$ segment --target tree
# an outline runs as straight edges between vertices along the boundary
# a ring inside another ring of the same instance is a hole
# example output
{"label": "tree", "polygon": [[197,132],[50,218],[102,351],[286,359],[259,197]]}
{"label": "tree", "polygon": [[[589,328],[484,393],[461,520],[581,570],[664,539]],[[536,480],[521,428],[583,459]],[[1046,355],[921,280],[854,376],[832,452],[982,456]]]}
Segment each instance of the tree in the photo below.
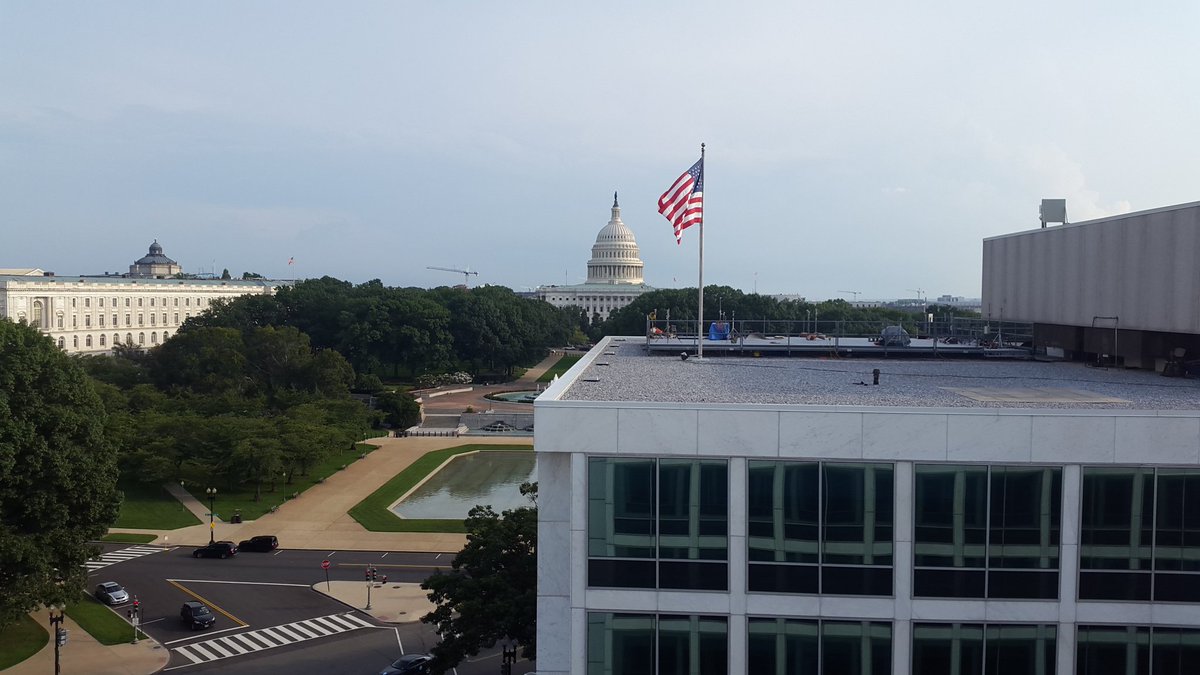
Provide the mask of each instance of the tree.
{"label": "tree", "polygon": [[505,511],[498,516],[490,506],[474,506],[465,522],[468,542],[453,560],[450,572],[437,572],[421,584],[436,607],[420,620],[434,626],[442,641],[432,648],[434,672],[442,673],[505,638],[513,639],[521,646],[523,658],[534,658],[536,651],[536,542],[537,532],[536,483],[525,483],[520,489],[535,505]]}
{"label": "tree", "polygon": [[384,413],[386,422],[393,427],[403,429],[419,424],[421,417],[420,406],[412,396],[406,392],[385,392],[376,396],[376,409]]}
{"label": "tree", "polygon": [[225,280],[229,280],[232,278],[231,275],[230,271],[226,268],[222,271],[221,279]]}
{"label": "tree", "polygon": [[116,487],[117,472],[115,455],[105,434],[106,410],[84,371],[36,329],[0,318],[0,589],[0,625],[8,624],[41,605],[77,600],[87,580],[83,564],[94,552],[86,543],[101,536],[116,517],[121,499]]}

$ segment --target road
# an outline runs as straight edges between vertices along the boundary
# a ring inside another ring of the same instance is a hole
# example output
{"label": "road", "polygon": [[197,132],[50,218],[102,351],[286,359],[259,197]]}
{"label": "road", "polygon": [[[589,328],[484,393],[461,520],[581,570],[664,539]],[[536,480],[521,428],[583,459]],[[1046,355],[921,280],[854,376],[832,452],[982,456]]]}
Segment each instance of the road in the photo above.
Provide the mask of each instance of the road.
{"label": "road", "polygon": [[[140,603],[143,631],[171,650],[170,661],[163,672],[245,674],[270,672],[329,675],[377,673],[402,653],[427,652],[438,640],[431,628],[423,623],[383,624],[369,615],[314,590],[310,586],[326,579],[320,562],[330,560],[329,580],[362,581],[368,562],[392,582],[418,583],[440,567],[448,567],[453,555],[418,552],[280,550],[270,553],[241,552],[231,559],[194,559],[190,547],[166,549],[146,546],[104,544],[101,559],[90,564],[89,590],[102,581],[117,581]],[[186,600],[201,600],[217,613],[217,623],[209,630],[193,631],[181,622],[178,609]],[[495,649],[457,667],[458,675],[498,674],[500,661]],[[529,661],[521,661],[512,671],[523,674],[534,669]],[[125,617],[129,605],[114,608]]]}

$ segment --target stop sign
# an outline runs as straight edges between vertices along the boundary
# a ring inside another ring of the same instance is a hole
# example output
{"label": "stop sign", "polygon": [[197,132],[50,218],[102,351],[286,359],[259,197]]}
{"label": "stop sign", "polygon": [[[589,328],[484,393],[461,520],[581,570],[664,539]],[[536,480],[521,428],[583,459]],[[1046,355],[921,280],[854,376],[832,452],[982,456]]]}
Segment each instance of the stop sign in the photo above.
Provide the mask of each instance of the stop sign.
{"label": "stop sign", "polygon": [[328,560],[324,560],[321,564],[322,569],[327,570],[330,568],[330,561]]}

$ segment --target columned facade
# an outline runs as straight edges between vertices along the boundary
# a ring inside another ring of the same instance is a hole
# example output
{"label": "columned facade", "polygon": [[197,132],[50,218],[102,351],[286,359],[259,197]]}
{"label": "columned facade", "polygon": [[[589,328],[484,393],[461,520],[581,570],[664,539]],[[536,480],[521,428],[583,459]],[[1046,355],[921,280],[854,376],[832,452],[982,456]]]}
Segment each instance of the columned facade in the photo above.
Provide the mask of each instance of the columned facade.
{"label": "columned facade", "polygon": [[631,303],[639,295],[652,289],[644,284],[643,273],[643,264],[634,234],[621,219],[619,204],[615,193],[610,220],[597,235],[587,266],[586,282],[582,284],[558,286],[554,285],[538,287],[537,297],[557,307],[579,306],[591,316],[597,315],[602,319],[606,319],[610,313]]}

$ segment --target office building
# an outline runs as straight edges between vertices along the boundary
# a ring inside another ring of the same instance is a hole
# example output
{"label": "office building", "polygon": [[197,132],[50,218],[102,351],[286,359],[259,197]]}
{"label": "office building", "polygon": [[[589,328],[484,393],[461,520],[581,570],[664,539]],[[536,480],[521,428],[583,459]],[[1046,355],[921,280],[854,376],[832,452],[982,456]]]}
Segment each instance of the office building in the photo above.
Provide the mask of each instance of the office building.
{"label": "office building", "polygon": [[565,675],[756,673],[894,674],[1175,675],[1200,672],[1200,389],[1194,380],[1163,378],[1147,371],[1093,368],[1081,363],[987,359],[714,357],[685,359],[648,354],[644,338],[606,338],[535,401],[535,439],[539,478],[538,672]]}

